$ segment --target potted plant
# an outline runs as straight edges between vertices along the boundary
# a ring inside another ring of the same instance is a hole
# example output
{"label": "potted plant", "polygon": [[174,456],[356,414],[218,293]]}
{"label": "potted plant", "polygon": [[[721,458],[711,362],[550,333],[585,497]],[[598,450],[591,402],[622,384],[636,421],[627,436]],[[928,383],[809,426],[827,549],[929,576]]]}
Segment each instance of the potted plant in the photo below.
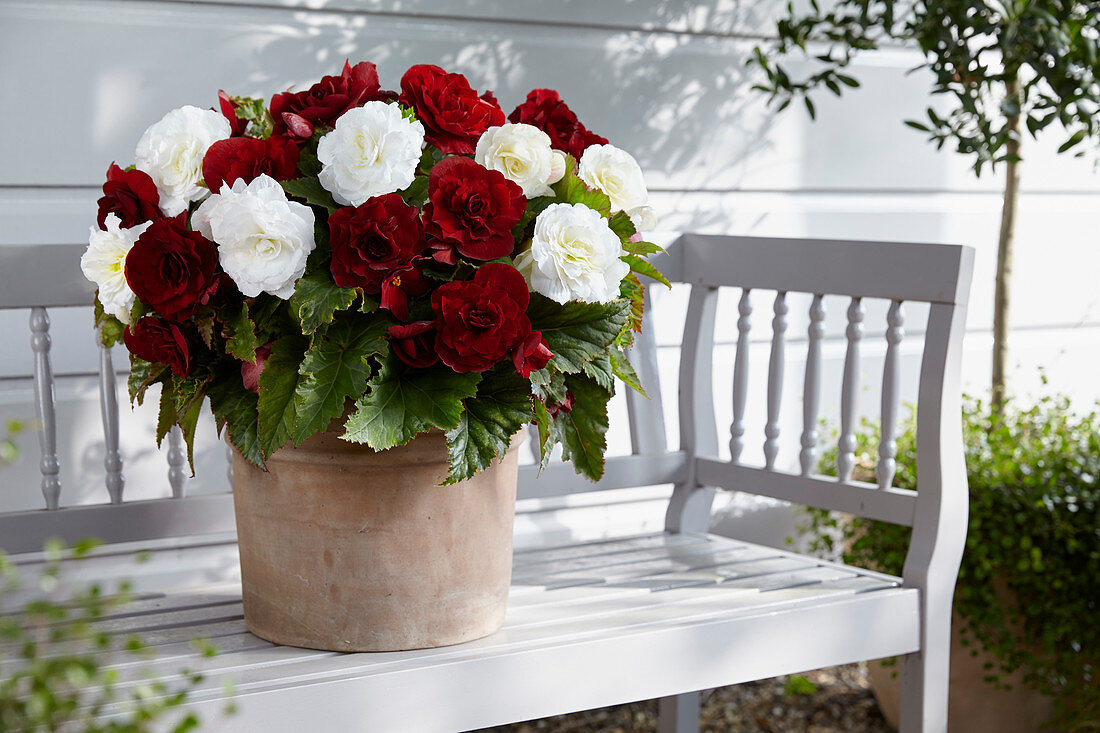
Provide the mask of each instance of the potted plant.
{"label": "potted plant", "polygon": [[[949,727],[953,730],[1082,730],[1094,728],[1100,719],[1100,635],[1096,623],[1100,602],[1100,414],[1074,415],[1067,399],[1048,397],[1025,409],[1007,401],[998,414],[988,404],[969,398],[964,409],[964,438],[970,490],[968,537],[954,598],[955,621]],[[845,561],[900,576],[910,536],[910,528],[810,509],[807,529],[813,550],[842,554]],[[897,667],[873,663],[870,667],[872,685],[888,720],[897,725]],[[878,440],[878,427],[865,423],[858,437],[858,478],[873,480]],[[898,435],[899,455],[915,455],[915,421],[909,420]],[[915,465],[898,465],[895,486],[916,489]],[[835,473],[835,449],[822,460],[821,471]]]}
{"label": "potted plant", "polygon": [[543,463],[557,444],[585,477],[602,476],[608,401],[618,380],[641,390],[624,352],[641,324],[645,276],[667,282],[646,258],[660,250],[640,237],[653,221],[640,169],[631,155],[586,129],[554,90],[534,90],[507,118],[492,93],[477,94],[464,77],[427,64],[409,68],[396,91],[383,90],[375,66],[364,61],[301,91],[275,94],[270,102],[220,93],[217,111],[182,106],[145,130],[130,169],[111,164],[82,266],[97,286],[96,319],[106,345],[123,342],[131,354],[130,399],[160,384],[158,441],[178,425],[190,452],[201,407],[206,399],[234,451],[234,486],[247,625],[254,633],[280,643],[342,651],[416,648],[456,643],[491,633],[502,623],[509,580],[517,447],[525,425],[536,423]]}

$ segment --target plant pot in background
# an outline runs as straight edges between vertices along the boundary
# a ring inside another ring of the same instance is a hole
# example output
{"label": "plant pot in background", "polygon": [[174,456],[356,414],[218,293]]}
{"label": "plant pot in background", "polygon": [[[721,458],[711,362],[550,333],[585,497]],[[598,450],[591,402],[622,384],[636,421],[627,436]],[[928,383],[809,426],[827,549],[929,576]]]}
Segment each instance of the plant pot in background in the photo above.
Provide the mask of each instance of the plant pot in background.
{"label": "plant pot in background", "polygon": [[[999,689],[983,679],[992,672],[983,668],[986,663],[993,663],[993,670],[1000,669],[997,660],[980,648],[977,656],[971,656],[972,646],[961,646],[959,630],[964,622],[957,615],[952,622],[952,643],[950,657],[950,690],[948,720],[948,732],[953,733],[1035,733],[1042,730],[1041,724],[1053,715],[1053,700],[1024,684],[1021,670],[1003,676],[1003,682],[1011,686],[1010,690]],[[898,726],[900,697],[900,664],[883,665],[879,659],[868,662],[868,677],[870,685],[885,719],[896,730]]]}
{"label": "plant pot in background", "polygon": [[450,486],[438,486],[449,474],[444,434],[436,431],[418,436],[404,446],[380,452],[339,439],[340,429],[335,426],[295,447],[288,446],[271,455],[265,473],[234,452],[234,489],[246,626],[255,635],[279,644],[336,651],[390,651],[451,645],[487,636],[502,626],[510,583],[514,509],[521,430],[502,460],[469,479]]}

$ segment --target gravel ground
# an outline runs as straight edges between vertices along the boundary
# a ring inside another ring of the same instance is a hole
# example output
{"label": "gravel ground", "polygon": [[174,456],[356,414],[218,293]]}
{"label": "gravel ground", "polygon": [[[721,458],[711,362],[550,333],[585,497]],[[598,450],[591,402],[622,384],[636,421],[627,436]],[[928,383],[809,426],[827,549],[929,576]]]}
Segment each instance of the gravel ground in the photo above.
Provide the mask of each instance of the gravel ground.
{"label": "gravel ground", "polygon": [[[865,666],[848,665],[840,667],[813,671],[800,676],[781,677],[703,692],[702,731],[712,733],[887,733],[891,731],[882,717],[867,684]],[[648,733],[656,731],[656,701],[642,702],[486,729],[482,733]]]}

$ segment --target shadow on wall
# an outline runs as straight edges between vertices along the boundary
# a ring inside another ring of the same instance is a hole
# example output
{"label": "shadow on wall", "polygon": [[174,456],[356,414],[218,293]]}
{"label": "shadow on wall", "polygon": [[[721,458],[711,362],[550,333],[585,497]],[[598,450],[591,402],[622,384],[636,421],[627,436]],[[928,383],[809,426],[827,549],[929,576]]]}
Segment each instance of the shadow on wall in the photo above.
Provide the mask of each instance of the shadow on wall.
{"label": "shadow on wall", "polygon": [[[340,13],[294,12],[294,25],[280,28],[283,32],[257,46],[248,66],[268,68],[264,60],[277,58],[279,68],[293,69],[300,89],[322,74],[336,73],[346,59],[372,61],[378,65],[384,88],[398,88],[402,72],[416,63],[433,63],[466,76],[477,90],[493,89],[507,114],[534,88],[556,88],[587,126],[633,154],[645,171],[651,189],[676,191],[736,187],[740,173],[754,157],[769,147],[766,136],[771,120],[757,94],[750,91],[753,71],[743,64],[755,42],[718,35],[609,28],[585,24],[586,16],[599,14],[587,0],[565,0],[552,14],[583,24],[579,26],[455,20],[386,21],[395,25],[390,38],[379,38],[381,18]],[[620,25],[643,23],[659,28],[687,28],[693,13],[707,17],[706,27],[740,28],[778,3],[722,2],[697,3],[624,1]],[[287,86],[290,80],[257,70],[245,74],[241,90],[269,94]],[[438,0],[396,3],[389,10],[400,14],[438,8]],[[489,2],[468,0],[453,12],[459,16],[483,11]]]}

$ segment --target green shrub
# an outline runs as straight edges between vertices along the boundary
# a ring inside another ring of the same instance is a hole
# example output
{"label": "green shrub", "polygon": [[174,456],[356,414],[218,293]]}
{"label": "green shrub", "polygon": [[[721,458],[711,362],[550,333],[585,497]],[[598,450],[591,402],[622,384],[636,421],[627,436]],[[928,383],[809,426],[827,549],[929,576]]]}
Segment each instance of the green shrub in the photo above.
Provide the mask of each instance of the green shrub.
{"label": "green shrub", "polygon": [[[126,581],[108,590],[98,585],[81,586],[70,578],[63,581],[61,569],[66,552],[59,542],[46,545],[46,566],[37,579],[37,588],[23,590],[13,562],[0,551],[0,601],[8,600],[0,617],[0,731],[58,731],[90,733],[143,733],[154,730],[189,731],[200,726],[197,717],[182,709],[190,690],[203,676],[188,670],[181,670],[182,681],[171,686],[158,681],[145,681],[122,690],[118,667],[107,664],[142,658],[146,648],[140,637],[113,633],[102,623],[108,616],[121,612],[133,597]],[[86,540],[70,549],[75,560],[64,560],[64,565],[75,564],[98,543]],[[20,591],[29,592],[30,598],[12,607],[13,594]],[[208,656],[216,651],[208,642],[195,640],[199,649]],[[117,708],[117,715],[107,720],[100,717],[109,706]]]}
{"label": "green shrub", "polygon": [[[1094,729],[1100,721],[1100,490],[1100,414],[1074,415],[1067,398],[1045,398],[1027,409],[1009,402],[1000,418],[994,419],[987,403],[967,397],[964,404],[964,442],[969,481],[969,529],[953,606],[963,621],[963,643],[979,645],[997,659],[1002,669],[992,669],[986,681],[1001,686],[1001,674],[1021,668],[1026,684],[1054,699],[1056,714],[1049,724],[1059,730]],[[809,510],[808,531],[813,551],[843,555],[845,562],[900,576],[910,535],[909,528],[858,518],[841,518],[821,510]],[[856,479],[873,481],[878,439],[878,426],[865,422],[858,435]],[[913,416],[900,429],[898,456],[915,456],[916,425]],[[895,487],[916,489],[916,466],[899,462]],[[822,457],[821,472],[835,475],[836,448]]]}

